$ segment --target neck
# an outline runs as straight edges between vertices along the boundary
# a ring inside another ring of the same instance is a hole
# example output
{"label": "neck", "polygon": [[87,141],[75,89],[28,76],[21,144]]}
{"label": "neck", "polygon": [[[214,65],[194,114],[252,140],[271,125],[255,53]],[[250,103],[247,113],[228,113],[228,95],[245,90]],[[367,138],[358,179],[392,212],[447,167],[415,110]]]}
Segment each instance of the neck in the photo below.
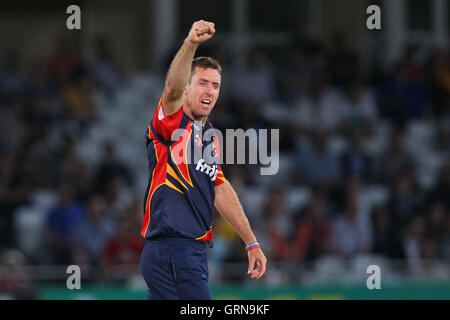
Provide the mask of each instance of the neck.
{"label": "neck", "polygon": [[207,118],[207,116],[199,116],[192,113],[191,109],[186,107],[186,104],[183,104],[183,112],[189,117],[195,121],[201,121],[203,127],[205,125]]}

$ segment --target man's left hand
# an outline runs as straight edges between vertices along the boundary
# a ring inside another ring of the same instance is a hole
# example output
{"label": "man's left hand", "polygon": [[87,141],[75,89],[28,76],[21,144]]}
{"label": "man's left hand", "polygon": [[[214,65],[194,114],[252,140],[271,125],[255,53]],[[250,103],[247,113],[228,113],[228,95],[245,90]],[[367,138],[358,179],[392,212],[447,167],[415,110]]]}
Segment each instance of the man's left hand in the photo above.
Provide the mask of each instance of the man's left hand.
{"label": "man's left hand", "polygon": [[[248,255],[249,263],[248,274],[252,276],[250,277],[258,279],[262,277],[266,270],[266,266],[267,260],[262,251],[260,248],[257,248],[247,251]],[[255,265],[256,263],[256,267],[255,269]]]}

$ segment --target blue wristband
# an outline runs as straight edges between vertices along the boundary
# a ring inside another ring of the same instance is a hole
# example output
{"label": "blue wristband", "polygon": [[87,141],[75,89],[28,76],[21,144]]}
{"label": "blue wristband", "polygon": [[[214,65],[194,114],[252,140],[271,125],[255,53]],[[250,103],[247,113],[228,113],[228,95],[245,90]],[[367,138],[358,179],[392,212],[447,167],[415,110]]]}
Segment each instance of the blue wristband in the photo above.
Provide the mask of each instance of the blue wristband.
{"label": "blue wristband", "polygon": [[261,245],[257,242],[253,243],[252,243],[246,246],[245,249],[247,250],[252,247],[256,246],[260,246]]}

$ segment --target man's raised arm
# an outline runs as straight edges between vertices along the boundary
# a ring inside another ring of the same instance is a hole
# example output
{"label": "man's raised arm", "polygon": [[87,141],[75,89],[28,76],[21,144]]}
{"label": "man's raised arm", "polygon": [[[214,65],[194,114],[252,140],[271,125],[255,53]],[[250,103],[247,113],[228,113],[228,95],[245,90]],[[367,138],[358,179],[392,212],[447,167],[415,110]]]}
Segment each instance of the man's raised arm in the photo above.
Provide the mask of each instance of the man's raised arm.
{"label": "man's raised arm", "polygon": [[177,111],[182,106],[183,94],[190,77],[192,62],[197,48],[199,44],[212,38],[215,32],[214,23],[201,20],[193,23],[189,33],[184,42],[172,61],[167,75],[162,100],[162,105],[164,113],[167,116]]}

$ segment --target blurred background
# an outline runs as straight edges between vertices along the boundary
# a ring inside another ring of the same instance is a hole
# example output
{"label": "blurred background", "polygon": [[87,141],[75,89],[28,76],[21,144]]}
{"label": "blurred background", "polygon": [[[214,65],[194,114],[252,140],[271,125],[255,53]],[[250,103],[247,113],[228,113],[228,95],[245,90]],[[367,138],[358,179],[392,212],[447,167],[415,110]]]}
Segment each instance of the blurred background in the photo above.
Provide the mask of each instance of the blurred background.
{"label": "blurred background", "polygon": [[[28,1],[0,1],[0,253],[0,299],[146,299],[146,287],[138,267],[143,241],[139,234],[143,217],[142,205],[148,177],[144,135],[163,90],[164,77],[171,60],[195,20],[203,19],[216,22],[216,37],[201,46],[196,54],[217,57],[224,69],[221,96],[209,120],[224,133],[226,128],[280,129],[279,174],[261,177],[258,165],[222,165],[223,171],[238,193],[256,235],[269,261],[266,275],[259,281],[249,280],[243,243],[226,222],[215,212],[214,247],[208,250],[211,288],[215,299],[450,299],[450,111],[449,0],[399,0],[393,1],[329,0],[257,0]],[[66,8],[73,3],[81,7],[81,30],[66,29]],[[367,7],[373,3],[381,7],[381,30],[366,29]],[[68,290],[66,268],[73,263],[81,267],[81,290]],[[381,290],[369,290],[366,285],[368,265],[378,265],[381,270]]]}

